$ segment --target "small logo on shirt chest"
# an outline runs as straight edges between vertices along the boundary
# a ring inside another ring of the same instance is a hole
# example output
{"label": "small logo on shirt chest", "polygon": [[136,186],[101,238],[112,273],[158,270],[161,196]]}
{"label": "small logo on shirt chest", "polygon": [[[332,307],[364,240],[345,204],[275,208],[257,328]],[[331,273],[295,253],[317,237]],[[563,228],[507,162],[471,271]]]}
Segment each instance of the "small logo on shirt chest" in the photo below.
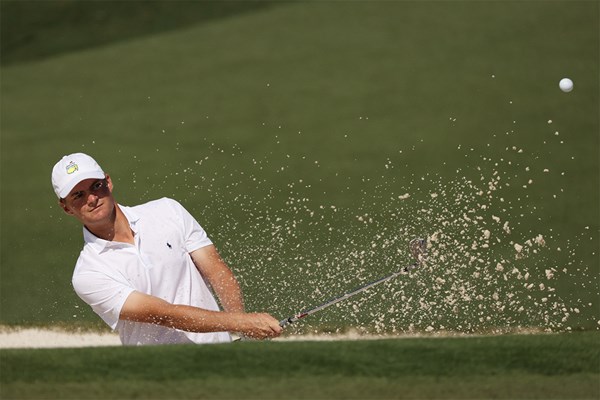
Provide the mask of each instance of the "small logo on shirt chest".
{"label": "small logo on shirt chest", "polygon": [[172,249],[172,245],[168,242],[166,242],[167,247],[170,249]]}

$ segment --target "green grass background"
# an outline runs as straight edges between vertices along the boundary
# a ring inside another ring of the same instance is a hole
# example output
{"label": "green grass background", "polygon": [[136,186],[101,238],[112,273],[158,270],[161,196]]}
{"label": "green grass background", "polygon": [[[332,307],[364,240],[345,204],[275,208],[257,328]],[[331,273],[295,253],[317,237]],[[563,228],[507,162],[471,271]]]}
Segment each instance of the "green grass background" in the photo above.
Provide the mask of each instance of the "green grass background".
{"label": "green grass background", "polygon": [[[180,200],[202,223],[242,282],[250,309],[265,310],[282,317],[352,287],[356,273],[343,240],[352,235],[360,249],[380,233],[392,235],[399,222],[390,217],[392,207],[409,216],[402,221],[417,235],[432,228],[423,220],[409,218],[421,204],[388,202],[409,190],[415,199],[425,200],[440,181],[450,185],[457,176],[477,180],[482,172],[491,173],[496,161],[503,177],[514,184],[503,192],[504,204],[488,211],[510,216],[516,241],[543,233],[553,249],[546,261],[528,266],[542,275],[549,266],[571,269],[557,284],[560,295],[582,310],[570,315],[572,328],[597,329],[598,316],[598,229],[599,225],[598,116],[599,102],[598,3],[585,1],[447,2],[378,1],[326,2],[146,2],[2,1],[1,293],[1,323],[10,325],[49,324],[100,326],[97,318],[74,294],[69,281],[81,244],[80,227],[59,210],[49,180],[51,167],[61,155],[82,150],[96,157],[115,181],[115,196],[126,205],[166,196]],[[319,329],[353,325],[345,310],[327,312],[304,327]],[[408,259],[372,255],[365,277],[378,277]],[[357,318],[368,327],[381,301],[378,291]],[[354,216],[366,213],[376,217],[378,225],[355,232]],[[308,223],[290,203],[318,211],[324,223]],[[567,74],[576,82],[570,95],[558,91],[558,80]],[[328,276],[328,265],[341,267],[343,278]],[[324,264],[306,277],[306,264]],[[458,267],[449,263],[436,266],[441,271]],[[521,157],[510,150],[513,146],[526,150]],[[519,325],[541,324],[524,318]],[[520,189],[532,177],[536,185]],[[273,226],[285,227],[273,237]]]}
{"label": "green grass background", "polygon": [[176,398],[215,399],[219,398],[270,399],[282,397],[296,399],[334,399],[499,398],[592,399],[600,396],[598,332],[572,334],[393,340],[346,342],[243,342],[232,345],[78,349],[6,350],[2,352],[1,377],[3,398],[60,398],[64,399],[147,398]]}

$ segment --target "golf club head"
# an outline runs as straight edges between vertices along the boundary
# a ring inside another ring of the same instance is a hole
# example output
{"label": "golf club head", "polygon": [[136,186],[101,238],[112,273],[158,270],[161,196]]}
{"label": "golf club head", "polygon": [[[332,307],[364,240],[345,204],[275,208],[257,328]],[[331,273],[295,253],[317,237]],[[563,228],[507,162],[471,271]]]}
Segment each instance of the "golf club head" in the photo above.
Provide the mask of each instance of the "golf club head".
{"label": "golf club head", "polygon": [[427,261],[427,239],[419,238],[415,238],[410,241],[409,245],[409,249],[412,255],[417,262],[417,265],[421,265]]}

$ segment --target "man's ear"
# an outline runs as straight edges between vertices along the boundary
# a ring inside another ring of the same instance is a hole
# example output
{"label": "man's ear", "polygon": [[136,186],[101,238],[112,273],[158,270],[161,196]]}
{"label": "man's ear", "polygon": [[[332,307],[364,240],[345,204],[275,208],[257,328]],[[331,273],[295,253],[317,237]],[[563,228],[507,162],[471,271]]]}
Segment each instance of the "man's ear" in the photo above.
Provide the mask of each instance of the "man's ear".
{"label": "man's ear", "polygon": [[59,202],[58,201],[60,207],[62,208],[65,213],[69,215],[73,215],[73,213],[67,205],[64,200],[65,199],[60,199]]}
{"label": "man's ear", "polygon": [[106,173],[105,178],[107,182],[107,185],[109,189],[109,190],[112,194],[113,188],[113,184],[111,179],[109,175],[107,174]]}

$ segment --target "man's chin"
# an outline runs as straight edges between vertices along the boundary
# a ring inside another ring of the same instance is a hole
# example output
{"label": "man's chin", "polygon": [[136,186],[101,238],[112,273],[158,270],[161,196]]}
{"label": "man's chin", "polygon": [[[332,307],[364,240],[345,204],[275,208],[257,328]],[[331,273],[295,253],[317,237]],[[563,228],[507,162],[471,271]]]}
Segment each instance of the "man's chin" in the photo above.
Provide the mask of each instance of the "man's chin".
{"label": "man's chin", "polygon": [[110,211],[107,205],[106,204],[102,204],[89,211],[87,214],[88,219],[96,221],[101,220],[106,218],[110,215]]}

